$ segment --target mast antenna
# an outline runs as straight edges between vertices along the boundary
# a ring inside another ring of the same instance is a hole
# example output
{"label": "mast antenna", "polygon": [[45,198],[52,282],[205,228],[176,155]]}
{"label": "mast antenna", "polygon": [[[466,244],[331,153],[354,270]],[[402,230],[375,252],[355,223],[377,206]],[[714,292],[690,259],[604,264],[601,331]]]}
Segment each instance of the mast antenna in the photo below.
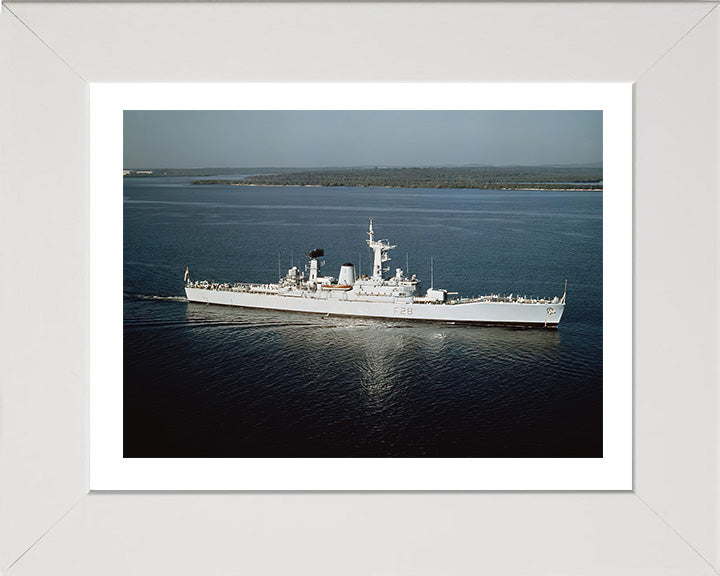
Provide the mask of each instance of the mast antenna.
{"label": "mast antenna", "polygon": [[407,251],[406,254],[406,268],[405,272],[408,277],[409,275],[409,256]]}
{"label": "mast antenna", "polygon": [[382,273],[389,269],[382,267],[384,263],[390,260],[390,258],[386,252],[397,247],[389,244],[388,240],[375,240],[372,220],[371,218],[368,233],[369,238],[365,241],[373,252],[372,279],[378,281],[383,281]]}
{"label": "mast antenna", "polygon": [[434,285],[434,258],[435,257],[431,256],[431,289],[433,289]]}
{"label": "mast antenna", "polygon": [[280,282],[281,278],[281,255],[279,251],[278,253],[278,282]]}

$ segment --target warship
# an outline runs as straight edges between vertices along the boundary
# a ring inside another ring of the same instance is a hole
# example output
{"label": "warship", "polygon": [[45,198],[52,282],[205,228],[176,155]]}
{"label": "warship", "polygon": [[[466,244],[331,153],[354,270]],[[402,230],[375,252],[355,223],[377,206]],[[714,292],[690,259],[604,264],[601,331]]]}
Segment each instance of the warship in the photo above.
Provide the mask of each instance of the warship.
{"label": "warship", "polygon": [[340,267],[338,278],[322,275],[324,249],[314,249],[307,253],[308,261],[303,272],[293,265],[277,283],[224,283],[191,280],[188,267],[184,276],[186,299],[191,302],[319,314],[326,316],[344,316],[483,325],[502,325],[556,329],[564,312],[567,288],[567,280],[562,297],[538,298],[515,295],[492,294],[478,297],[458,297],[456,292],[435,288],[431,272],[431,286],[422,295],[419,281],[415,274],[406,277],[407,272],[398,267],[393,276],[386,278],[384,273],[390,271],[384,264],[390,260],[387,252],[397,247],[384,240],[376,240],[371,218],[366,242],[373,253],[372,275],[356,275],[354,264],[347,262]]}

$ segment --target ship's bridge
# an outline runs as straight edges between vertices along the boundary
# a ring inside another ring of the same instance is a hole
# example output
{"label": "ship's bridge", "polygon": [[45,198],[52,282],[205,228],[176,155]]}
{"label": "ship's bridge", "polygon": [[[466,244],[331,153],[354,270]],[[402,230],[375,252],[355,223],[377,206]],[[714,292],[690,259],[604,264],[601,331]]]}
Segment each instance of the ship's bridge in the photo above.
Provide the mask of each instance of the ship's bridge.
{"label": "ship's bridge", "polygon": [[412,298],[416,293],[419,282],[413,277],[409,279],[404,276],[402,270],[398,268],[395,275],[388,280],[364,277],[356,280],[352,291],[359,296],[368,296],[394,298]]}

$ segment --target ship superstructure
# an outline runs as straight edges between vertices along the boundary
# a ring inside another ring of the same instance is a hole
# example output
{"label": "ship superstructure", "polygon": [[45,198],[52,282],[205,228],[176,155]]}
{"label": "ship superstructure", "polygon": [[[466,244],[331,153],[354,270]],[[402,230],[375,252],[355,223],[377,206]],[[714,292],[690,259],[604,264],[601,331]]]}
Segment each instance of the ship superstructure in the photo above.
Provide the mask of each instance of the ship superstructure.
{"label": "ship superstructure", "polygon": [[322,274],[324,250],[316,248],[307,253],[309,260],[303,272],[294,266],[276,283],[259,284],[249,283],[222,283],[190,280],[187,268],[185,275],[185,291],[188,300],[192,302],[332,315],[431,321],[492,325],[535,326],[550,328],[557,328],[565,308],[566,289],[562,297],[546,298],[531,298],[515,295],[503,296],[495,294],[472,298],[448,297],[453,294],[432,286],[422,295],[417,275],[406,276],[406,271],[396,267],[394,275],[386,278],[384,274],[390,270],[385,265],[390,259],[388,252],[397,247],[384,240],[376,240],[371,219],[366,243],[373,252],[372,275],[356,277],[355,266],[349,262],[342,265],[337,279]]}

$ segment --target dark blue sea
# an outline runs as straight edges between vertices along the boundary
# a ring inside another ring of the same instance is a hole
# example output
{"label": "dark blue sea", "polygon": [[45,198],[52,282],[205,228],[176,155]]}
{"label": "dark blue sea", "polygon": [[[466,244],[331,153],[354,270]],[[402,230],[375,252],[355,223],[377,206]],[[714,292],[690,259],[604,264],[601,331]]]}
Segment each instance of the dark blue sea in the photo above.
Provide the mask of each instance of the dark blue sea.
{"label": "dark blue sea", "polygon": [[[602,457],[602,192],[572,192],[362,188],[193,186],[188,178],[124,179],[124,457]],[[191,278],[233,282],[272,282],[293,263],[303,268],[309,249],[324,248],[327,275],[337,276],[341,264],[349,261],[369,273],[371,256],[364,240],[372,216],[376,235],[393,243],[391,269],[407,266],[429,287],[431,255],[434,260],[434,285],[467,296],[495,293],[550,297],[562,295],[564,280],[568,280],[567,308],[557,331],[338,318],[187,303],[184,298],[183,273],[189,267]]]}

